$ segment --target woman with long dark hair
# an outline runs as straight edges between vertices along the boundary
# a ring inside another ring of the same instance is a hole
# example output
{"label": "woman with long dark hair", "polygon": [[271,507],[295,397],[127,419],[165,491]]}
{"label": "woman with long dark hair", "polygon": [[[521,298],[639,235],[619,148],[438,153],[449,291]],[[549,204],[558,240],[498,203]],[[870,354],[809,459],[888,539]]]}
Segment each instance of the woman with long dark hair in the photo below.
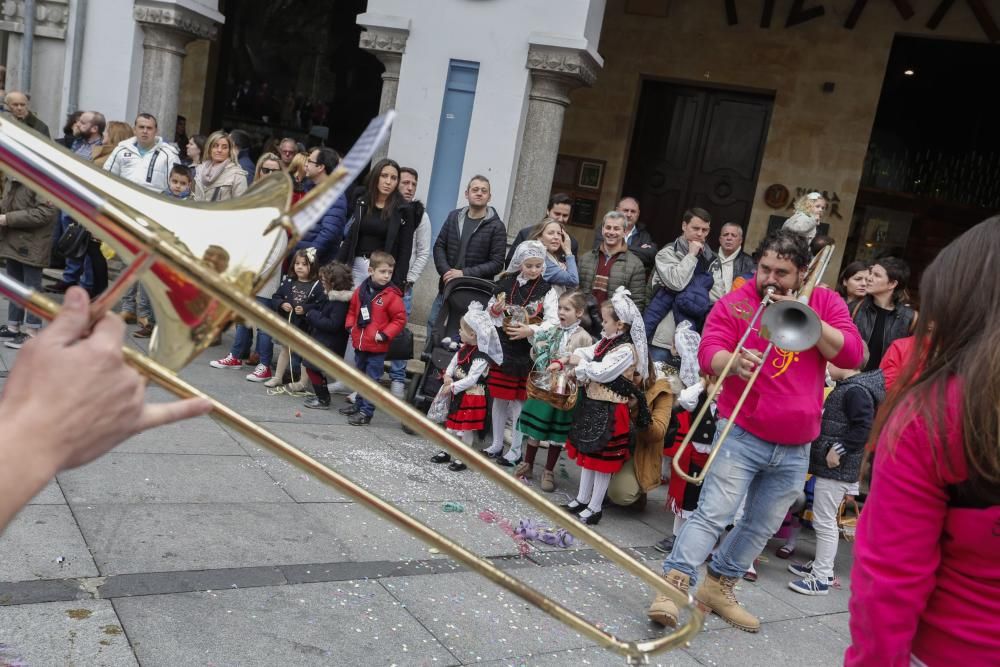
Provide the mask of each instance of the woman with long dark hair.
{"label": "woman with long dark hair", "polygon": [[862,299],[867,295],[867,280],[869,271],[869,267],[865,262],[855,261],[847,265],[840,274],[836,288],[836,290],[849,304]]}
{"label": "woman with long dark hair", "polygon": [[395,260],[392,282],[402,289],[408,273],[415,227],[412,210],[398,191],[400,168],[396,162],[390,159],[382,159],[371,168],[364,190],[357,195],[350,209],[351,216],[337,259],[351,266],[356,287],[368,278],[368,259],[372,253],[379,250],[389,253]]}
{"label": "woman with long dark hair", "polygon": [[910,306],[906,289],[910,276],[910,269],[902,259],[887,257],[878,260],[869,267],[866,285],[866,295],[862,301],[850,308],[851,315],[864,341],[868,347],[870,356],[868,363],[863,370],[868,371],[878,368],[886,350],[893,341],[911,335],[917,319],[917,312]]}
{"label": "woman with long dark hair", "polygon": [[972,228],[945,248],[924,272],[920,285],[922,316],[916,327],[914,349],[925,352],[912,355],[874,424],[875,472],[870,494],[859,521],[851,585],[850,622],[853,644],[846,653],[846,664],[887,666],[994,665],[1000,655],[1000,506],[1000,231],[1000,215]]}

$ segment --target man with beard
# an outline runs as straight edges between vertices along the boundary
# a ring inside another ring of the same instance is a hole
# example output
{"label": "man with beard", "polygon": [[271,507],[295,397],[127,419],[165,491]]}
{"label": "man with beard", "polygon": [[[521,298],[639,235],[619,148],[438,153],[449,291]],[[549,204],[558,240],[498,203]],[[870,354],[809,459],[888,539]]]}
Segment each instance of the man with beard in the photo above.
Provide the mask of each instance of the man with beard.
{"label": "man with beard", "polygon": [[[667,583],[685,594],[695,585],[699,566],[712,554],[705,583],[695,592],[695,599],[736,628],[757,633],[761,621],[737,602],[733,588],[780,525],[785,513],[801,490],[809,466],[809,444],[819,436],[826,364],[853,369],[861,363],[863,343],[843,300],[832,290],[817,286],[808,302],[821,321],[821,336],[813,348],[794,353],[774,349],[746,401],[705,480],[697,508],[681,529],[663,566]],[[770,287],[775,301],[791,300],[801,287],[811,257],[804,238],[789,231],[776,231],[761,242],[755,279],[721,298],[708,316],[697,356],[702,372],[718,377],[734,354],[739,355],[729,372],[718,400],[716,442],[769,342],[751,331],[743,350],[735,350],[752,314]],[[647,612],[649,619],[666,626],[677,626],[678,608],[669,597],[659,594]],[[743,496],[747,495],[744,516],[713,553],[716,541],[733,519]]]}

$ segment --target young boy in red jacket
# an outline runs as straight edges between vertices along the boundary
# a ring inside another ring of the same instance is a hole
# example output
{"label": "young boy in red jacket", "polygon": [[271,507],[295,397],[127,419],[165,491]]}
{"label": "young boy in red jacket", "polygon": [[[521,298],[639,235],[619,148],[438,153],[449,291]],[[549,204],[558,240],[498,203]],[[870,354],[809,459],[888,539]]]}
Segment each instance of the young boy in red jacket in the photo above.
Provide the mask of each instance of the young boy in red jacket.
{"label": "young boy in red jacket", "polygon": [[[356,368],[377,382],[382,376],[385,359],[391,340],[401,333],[406,325],[406,312],[400,289],[391,283],[395,262],[391,255],[382,251],[375,251],[369,257],[369,278],[356,289],[351,299],[345,325],[350,332],[351,343],[355,351]],[[366,425],[370,423],[376,407],[359,394],[354,404],[340,410],[341,414],[350,415],[349,425]]]}

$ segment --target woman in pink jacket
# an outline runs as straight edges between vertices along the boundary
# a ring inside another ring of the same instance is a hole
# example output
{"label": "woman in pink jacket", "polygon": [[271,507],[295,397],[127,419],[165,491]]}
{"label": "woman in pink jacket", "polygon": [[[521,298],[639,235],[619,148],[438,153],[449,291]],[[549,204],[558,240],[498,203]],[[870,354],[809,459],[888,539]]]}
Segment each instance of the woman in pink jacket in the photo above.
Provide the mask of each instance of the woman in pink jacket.
{"label": "woman in pink jacket", "polygon": [[917,665],[932,667],[961,664],[965,667],[1000,664],[1000,388],[1000,218],[995,216],[979,224],[946,247],[923,274],[920,291],[923,307],[914,345],[927,354],[911,356],[897,383],[907,388],[891,395],[873,429],[876,443],[873,486],[858,527],[850,606],[852,642],[845,664],[886,667]]}

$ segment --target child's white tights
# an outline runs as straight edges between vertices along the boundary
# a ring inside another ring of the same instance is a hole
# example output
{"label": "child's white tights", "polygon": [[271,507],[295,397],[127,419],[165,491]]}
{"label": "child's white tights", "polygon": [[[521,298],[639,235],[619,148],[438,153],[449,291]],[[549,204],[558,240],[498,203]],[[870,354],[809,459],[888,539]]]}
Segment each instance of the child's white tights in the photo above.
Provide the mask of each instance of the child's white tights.
{"label": "child's white tights", "polygon": [[600,512],[613,474],[594,471],[584,468],[581,472],[580,484],[576,501],[580,504],[586,504],[592,514]]}
{"label": "child's white tights", "polygon": [[512,461],[521,457],[521,452],[523,436],[516,428],[517,422],[520,415],[523,402],[519,401],[500,399],[494,399],[492,406],[492,445],[487,449],[489,453],[495,455],[500,453],[504,446],[504,429],[509,418],[512,426],[512,439],[511,452],[516,452],[517,456],[508,457]]}

